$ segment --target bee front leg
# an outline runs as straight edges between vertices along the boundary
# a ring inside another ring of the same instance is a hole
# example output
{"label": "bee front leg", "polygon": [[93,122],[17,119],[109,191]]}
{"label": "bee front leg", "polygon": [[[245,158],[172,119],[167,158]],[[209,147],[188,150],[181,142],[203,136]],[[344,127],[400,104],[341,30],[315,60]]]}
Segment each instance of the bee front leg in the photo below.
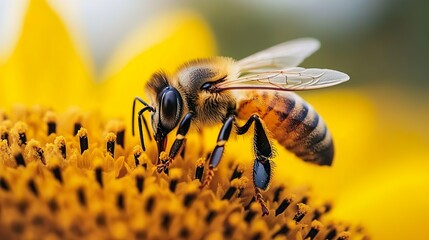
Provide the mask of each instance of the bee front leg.
{"label": "bee front leg", "polygon": [[176,133],[176,138],[173,144],[170,149],[169,155],[167,160],[157,165],[157,169],[158,173],[161,173],[162,171],[166,171],[171,164],[173,160],[177,155],[180,152],[182,152],[186,142],[186,135],[190,127],[191,121],[194,115],[194,113],[192,112],[188,112],[183,118],[179,125],[179,127]]}
{"label": "bee front leg", "polygon": [[254,124],[254,140],[253,142],[255,154],[256,157],[254,161],[253,174],[253,184],[254,182],[256,200],[260,203],[262,210],[263,215],[268,215],[269,213],[260,190],[266,190],[268,187],[271,180],[272,168],[270,160],[273,156],[273,149],[263,126],[262,121],[258,115],[254,114],[248,120],[243,126],[237,128],[237,134],[241,135],[246,133],[249,129],[253,122]]}
{"label": "bee front leg", "polygon": [[219,133],[216,146],[212,152],[210,156],[209,165],[209,170],[205,179],[202,184],[200,188],[202,189],[206,186],[209,185],[214,175],[214,171],[215,169],[219,164],[221,160],[224,151],[225,145],[225,144],[228,140],[234,124],[235,120],[235,115],[230,115],[226,120],[223,125]]}

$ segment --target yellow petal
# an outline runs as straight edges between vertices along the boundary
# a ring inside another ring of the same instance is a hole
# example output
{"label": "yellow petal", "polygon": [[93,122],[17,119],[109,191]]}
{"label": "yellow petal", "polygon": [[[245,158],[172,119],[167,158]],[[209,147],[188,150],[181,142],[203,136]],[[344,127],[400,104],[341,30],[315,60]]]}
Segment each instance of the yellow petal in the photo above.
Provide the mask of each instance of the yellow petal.
{"label": "yellow petal", "polygon": [[[371,177],[369,176],[361,180],[361,183],[356,186],[350,186],[349,190],[339,197],[333,211],[332,216],[356,223],[360,222],[374,239],[429,239],[428,224],[427,217],[429,214],[429,176],[428,174],[429,164],[427,163],[418,167],[405,164],[402,166],[386,167],[384,172],[379,172]],[[423,157],[421,156],[414,156],[410,155],[410,157]]]}
{"label": "yellow petal", "polygon": [[29,2],[23,23],[22,30],[16,47],[10,56],[0,68],[0,87],[2,91],[0,98],[3,108],[17,103],[30,104],[41,104],[57,108],[63,108],[69,105],[85,105],[80,103],[88,103],[87,99],[91,85],[91,75],[87,63],[77,51],[72,40],[69,35],[65,26],[57,14],[45,0],[33,0]]}
{"label": "yellow petal", "polygon": [[129,119],[131,114],[131,105],[135,96],[145,97],[143,91],[145,83],[155,71],[162,70],[169,72],[174,71],[178,66],[191,59],[212,56],[215,52],[214,42],[211,31],[202,19],[198,16],[189,12],[175,12],[158,17],[149,22],[119,48],[108,68],[106,81],[102,83],[98,92],[102,95],[99,102],[101,103],[100,108],[106,113],[111,116],[116,116]]}

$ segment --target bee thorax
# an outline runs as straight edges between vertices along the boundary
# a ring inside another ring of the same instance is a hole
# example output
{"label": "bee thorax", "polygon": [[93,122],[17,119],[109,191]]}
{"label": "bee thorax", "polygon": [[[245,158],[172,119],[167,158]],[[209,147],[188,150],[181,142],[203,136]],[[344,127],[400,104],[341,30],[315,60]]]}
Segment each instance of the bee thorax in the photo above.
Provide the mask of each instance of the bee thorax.
{"label": "bee thorax", "polygon": [[201,127],[206,126],[211,126],[223,122],[227,116],[231,113],[235,111],[236,105],[235,99],[231,95],[227,93],[215,93],[201,92],[195,105],[196,121],[195,123]]}

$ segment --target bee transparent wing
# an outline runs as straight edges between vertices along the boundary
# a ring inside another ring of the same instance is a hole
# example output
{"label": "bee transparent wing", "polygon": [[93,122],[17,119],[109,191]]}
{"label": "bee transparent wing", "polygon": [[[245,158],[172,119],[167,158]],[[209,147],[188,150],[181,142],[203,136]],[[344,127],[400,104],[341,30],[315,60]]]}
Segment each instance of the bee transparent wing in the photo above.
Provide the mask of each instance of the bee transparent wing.
{"label": "bee transparent wing", "polygon": [[349,80],[349,76],[346,74],[338,71],[327,69],[310,68],[308,69],[299,67],[289,68],[289,69],[261,72],[251,73],[234,80],[226,80],[215,85],[216,91],[247,89],[252,89],[286,91],[293,91],[315,89],[327,87],[339,84],[348,80]]}
{"label": "bee transparent wing", "polygon": [[237,62],[240,72],[244,75],[252,72],[272,70],[283,69],[297,66],[306,58],[315,52],[320,47],[320,43],[318,40],[311,38],[301,38],[279,44],[264,50],[256,53]]}

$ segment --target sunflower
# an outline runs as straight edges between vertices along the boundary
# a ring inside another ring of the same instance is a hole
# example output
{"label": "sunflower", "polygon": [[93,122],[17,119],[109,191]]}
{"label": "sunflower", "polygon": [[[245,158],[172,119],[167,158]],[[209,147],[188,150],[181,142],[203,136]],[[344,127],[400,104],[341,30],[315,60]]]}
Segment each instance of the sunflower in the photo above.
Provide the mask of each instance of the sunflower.
{"label": "sunflower", "polygon": [[[348,90],[329,90],[305,96],[324,117],[332,131],[338,151],[334,166],[327,168],[307,165],[279,146],[275,162],[277,166],[271,186],[263,195],[270,213],[263,217],[259,204],[253,196],[250,168],[252,159],[250,137],[238,137],[229,141],[225,156],[209,187],[203,190],[198,189],[206,173],[206,153],[214,146],[218,129],[207,129],[203,143],[198,136],[190,134],[185,154],[178,156],[167,172],[158,173],[153,161],[157,153],[155,144],[149,142],[145,151],[141,148],[138,138],[131,135],[131,103],[135,96],[142,96],[145,81],[161,67],[167,72],[172,72],[186,60],[215,55],[215,45],[211,31],[200,17],[190,12],[172,12],[154,19],[141,28],[116,52],[103,75],[103,81],[95,81],[89,60],[79,51],[61,19],[45,0],[34,0],[29,3],[23,22],[21,35],[13,51],[0,66],[0,78],[2,110],[0,114],[0,239],[70,239],[85,238],[108,239],[221,239],[335,239],[402,238],[425,239],[424,221],[416,211],[429,212],[421,207],[429,193],[427,189],[428,178],[420,163],[409,167],[410,172],[396,171],[402,167],[399,163],[382,172],[373,170],[371,174],[363,174],[371,164],[381,169],[381,161],[373,163],[374,158],[387,158],[371,147],[380,141],[376,111],[371,98],[356,91]],[[341,111],[328,107],[333,95],[343,100],[336,105]],[[348,115],[350,120],[344,123],[342,115]],[[244,149],[239,155],[234,149]],[[418,158],[421,153],[414,152]]]}

